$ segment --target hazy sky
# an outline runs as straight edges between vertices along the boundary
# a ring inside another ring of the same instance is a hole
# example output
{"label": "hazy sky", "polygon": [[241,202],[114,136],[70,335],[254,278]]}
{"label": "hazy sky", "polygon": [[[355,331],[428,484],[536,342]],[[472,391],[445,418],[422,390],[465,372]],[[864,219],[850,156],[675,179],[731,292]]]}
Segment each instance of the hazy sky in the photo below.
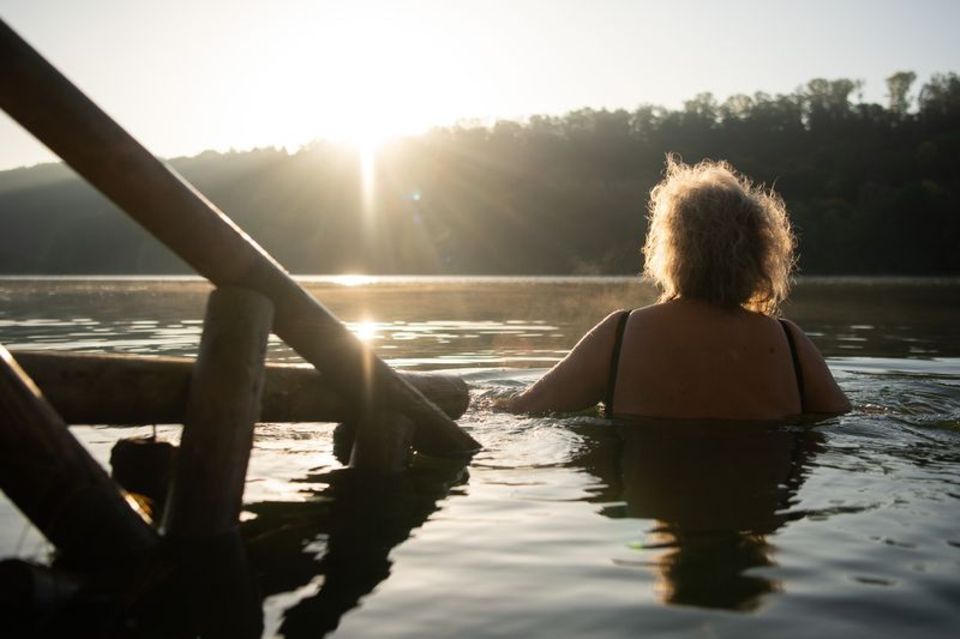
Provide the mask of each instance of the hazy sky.
{"label": "hazy sky", "polygon": [[[463,0],[271,0],[0,0],[0,16],[150,149],[161,156],[191,155],[203,150],[285,145],[291,148],[318,136],[372,145],[384,138],[466,118],[522,117],[534,113],[560,113],[584,106],[630,109],[643,102],[675,107],[698,92],[711,91],[721,100],[734,93],[789,92],[813,77],[865,79],[865,100],[884,102],[884,78],[897,70],[917,71],[920,85],[932,72],[960,71],[960,0],[726,0],[713,2],[690,0]],[[52,155],[4,115],[0,117],[0,169],[50,160]]]}

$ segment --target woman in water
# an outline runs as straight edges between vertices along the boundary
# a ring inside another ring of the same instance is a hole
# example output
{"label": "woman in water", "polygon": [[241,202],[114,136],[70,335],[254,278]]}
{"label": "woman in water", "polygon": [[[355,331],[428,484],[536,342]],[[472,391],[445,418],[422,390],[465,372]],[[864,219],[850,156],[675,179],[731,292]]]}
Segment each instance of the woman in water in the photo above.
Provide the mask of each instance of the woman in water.
{"label": "woman in water", "polygon": [[794,262],[794,238],[782,199],[773,192],[760,189],[724,162],[705,161],[691,167],[668,157],[666,176],[651,192],[649,230],[644,249],[645,272],[662,291],[658,303],[630,311],[615,311],[589,331],[566,357],[537,382],[517,396],[503,402],[502,407],[515,412],[571,411],[584,409],[603,401],[607,416],[771,420],[803,414],[837,414],[850,410],[849,401],[836,383],[817,348],[796,324],[776,317],[787,295]]}

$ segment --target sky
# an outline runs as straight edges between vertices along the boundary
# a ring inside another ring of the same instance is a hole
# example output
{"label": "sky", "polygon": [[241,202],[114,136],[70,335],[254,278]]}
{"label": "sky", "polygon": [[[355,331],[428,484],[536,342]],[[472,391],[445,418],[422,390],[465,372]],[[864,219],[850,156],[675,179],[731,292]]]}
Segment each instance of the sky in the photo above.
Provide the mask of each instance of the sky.
{"label": "sky", "polygon": [[[464,120],[518,119],[534,114],[561,114],[580,107],[632,109],[645,102],[676,109],[697,93],[710,91],[720,100],[737,93],[787,93],[815,77],[863,79],[865,101],[885,103],[885,78],[900,69],[917,72],[917,88],[935,72],[960,71],[960,0],[710,0],[341,0],[0,0],[0,17],[155,154],[168,158],[202,152],[281,145],[291,150],[319,137],[371,148],[390,138]],[[0,116],[0,170],[54,160],[53,155],[4,114]]]}

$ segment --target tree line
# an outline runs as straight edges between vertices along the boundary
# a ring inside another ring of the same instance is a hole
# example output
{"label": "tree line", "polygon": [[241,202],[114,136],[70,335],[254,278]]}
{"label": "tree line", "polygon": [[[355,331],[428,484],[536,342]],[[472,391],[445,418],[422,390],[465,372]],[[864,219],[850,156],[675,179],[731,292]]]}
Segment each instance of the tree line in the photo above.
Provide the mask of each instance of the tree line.
{"label": "tree line", "polygon": [[[699,94],[674,110],[646,104],[631,110],[580,109],[560,116],[538,115],[525,120],[449,126],[393,142],[365,163],[357,151],[319,140],[293,153],[271,148],[173,159],[171,163],[289,269],[299,273],[460,274],[628,274],[640,271],[648,191],[661,178],[666,153],[676,153],[689,163],[705,158],[726,159],[745,174],[773,187],[784,196],[800,240],[799,266],[807,274],[942,274],[960,272],[960,79],[956,73],[935,74],[915,92],[916,74],[901,71],[887,79],[888,104],[862,102],[862,83],[848,79],[815,79],[789,94],[733,95],[721,103],[708,93]],[[61,164],[0,172],[0,272],[12,274],[184,273],[187,267]]]}

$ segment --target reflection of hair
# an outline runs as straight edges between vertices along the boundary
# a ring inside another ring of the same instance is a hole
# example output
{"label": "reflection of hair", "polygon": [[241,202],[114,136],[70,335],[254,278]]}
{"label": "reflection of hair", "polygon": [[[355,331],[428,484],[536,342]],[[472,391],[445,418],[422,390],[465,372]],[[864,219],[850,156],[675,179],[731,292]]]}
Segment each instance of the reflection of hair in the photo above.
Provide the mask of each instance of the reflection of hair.
{"label": "reflection of hair", "polygon": [[764,536],[744,532],[722,531],[688,534],[679,529],[668,528],[674,539],[675,548],[666,552],[657,559],[657,593],[665,603],[727,610],[750,611],[758,609],[766,594],[782,591],[782,582],[750,569],[774,565],[771,556],[772,549]]}
{"label": "reflection of hair", "polygon": [[738,173],[726,162],[703,161],[693,166],[684,164],[671,155],[667,157],[666,177],[651,192],[648,235],[643,249],[645,260],[644,274],[652,278],[662,290],[661,301],[684,297],[698,298],[721,306],[740,306],[767,314],[775,314],[789,291],[790,275],[794,265],[794,238],[783,200],[771,190],[763,190]]}

